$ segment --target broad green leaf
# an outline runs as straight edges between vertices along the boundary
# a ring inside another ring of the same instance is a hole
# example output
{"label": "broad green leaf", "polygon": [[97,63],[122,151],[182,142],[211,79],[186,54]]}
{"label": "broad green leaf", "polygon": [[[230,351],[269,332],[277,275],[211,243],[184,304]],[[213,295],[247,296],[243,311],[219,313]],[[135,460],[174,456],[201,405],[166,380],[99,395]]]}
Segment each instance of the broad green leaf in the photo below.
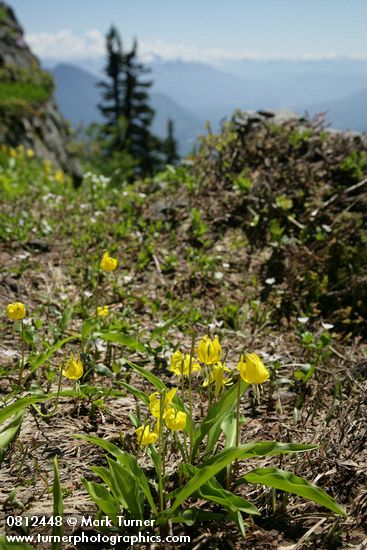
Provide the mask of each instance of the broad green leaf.
{"label": "broad green leaf", "polygon": [[30,405],[41,402],[46,401],[53,397],[53,394],[49,394],[47,395],[35,395],[26,397],[19,399],[11,404],[4,407],[0,409],[0,423],[4,422],[8,418],[19,411],[22,411]]}
{"label": "broad green leaf", "polygon": [[118,503],[111,494],[106,487],[100,484],[94,482],[88,481],[82,477],[82,482],[86,490],[99,509],[107,516],[108,516],[115,525],[118,525],[117,517],[120,512],[120,507]]}
{"label": "broad green leaf", "polygon": [[[193,457],[196,454],[202,441],[209,431],[212,428],[227,415],[237,401],[237,393],[238,391],[237,384],[236,384],[224,392],[219,400],[210,409],[206,417],[201,424],[196,435],[193,450]],[[239,383],[241,383],[240,394],[241,396],[245,392],[249,385],[240,379]]]}
{"label": "broad green leaf", "polygon": [[144,500],[144,496],[139,483],[135,476],[120,463],[107,458],[107,462],[118,487],[123,497],[123,501],[126,502],[129,513],[135,518],[143,518]]}
{"label": "broad green leaf", "polygon": [[9,424],[0,432],[0,463],[2,459],[3,452],[6,448],[13,440],[17,435],[23,420],[24,410],[21,410],[16,413]]}
{"label": "broad green leaf", "polygon": [[336,513],[346,517],[346,514],[342,507],[337,504],[337,502],[324,491],[306,480],[297,476],[290,472],[275,468],[257,468],[239,479],[244,482],[264,485],[303,497],[319,504],[331,510]]}
{"label": "broad green leaf", "polygon": [[84,343],[87,339],[88,339],[88,337],[94,329],[96,325],[96,324],[95,320],[89,319],[85,319],[82,324],[81,331],[81,337]]}
{"label": "broad green leaf", "polygon": [[117,461],[128,469],[128,470],[134,477],[138,483],[148,501],[148,502],[154,513],[156,513],[156,508],[150,489],[149,484],[144,472],[138,463],[136,458],[132,455],[126,452],[121,456],[120,454],[117,458]]}
{"label": "broad green leaf", "polygon": [[[53,465],[54,472],[53,489],[53,517],[60,516],[63,518],[63,501],[62,490],[60,482],[58,463],[57,455],[56,457],[55,455]],[[62,537],[64,529],[63,528],[63,521],[61,521],[61,525],[59,526],[54,523],[52,529],[52,533],[54,537]],[[52,550],[61,550],[61,542],[57,542],[54,538],[51,547]]]}
{"label": "broad green leaf", "polygon": [[96,436],[86,435],[82,435],[76,434],[78,435],[72,435],[73,438],[83,440],[96,445],[102,448],[116,458],[120,456],[124,453],[121,449],[112,443]]}
{"label": "broad green leaf", "polygon": [[159,391],[168,391],[168,389],[166,385],[157,377],[151,372],[143,367],[140,366],[133,363],[129,361],[126,361],[127,366],[128,365],[136,371],[140,373],[143,377]]}
{"label": "broad green leaf", "polygon": [[226,437],[225,448],[227,448],[235,446],[236,439],[237,421],[237,414],[236,410],[233,410],[224,418],[221,424],[222,431],[223,431]]}
{"label": "broad green leaf", "polygon": [[94,336],[100,338],[105,341],[121,344],[122,345],[133,351],[137,351],[140,353],[145,354],[147,351],[145,345],[140,342],[133,337],[129,335],[125,334],[121,332],[98,332],[93,334]]}
{"label": "broad green leaf", "polygon": [[261,515],[257,507],[245,499],[227,490],[223,489],[215,479],[211,479],[200,488],[198,492],[200,496],[207,500],[215,502],[222,505],[223,507],[228,508],[233,512],[240,511],[250,515]]}
{"label": "broad green leaf", "polygon": [[30,359],[29,361],[31,365],[30,374],[32,373],[39,367],[49,359],[63,346],[67,343],[74,340],[82,338],[79,334],[75,334],[59,341],[50,347],[47,351],[37,355],[36,357]]}
{"label": "broad green leaf", "polygon": [[178,492],[170,510],[166,513],[169,515],[177,509],[180,505],[203,485],[229,464],[234,461],[253,457],[293,452],[299,452],[310,451],[318,447],[314,445],[305,445],[288,443],[266,442],[256,442],[239,446],[238,448],[232,448],[226,449],[203,464],[203,465],[184,487]]}
{"label": "broad green leaf", "polygon": [[149,405],[149,399],[148,395],[144,392],[127,383],[118,381],[120,382],[117,383],[126,389],[126,390],[139,400],[146,404],[147,405]]}
{"label": "broad green leaf", "polygon": [[142,469],[139,465],[135,457],[118,448],[117,446],[112,443],[95,436],[74,435],[73,438],[84,440],[101,447],[117,459],[122,464],[130,470],[131,474],[135,476],[153,511],[156,511],[156,507],[150,489],[148,481]]}
{"label": "broad green leaf", "polygon": [[[214,477],[210,479],[199,489],[198,494],[205,499],[220,504],[225,508],[234,513],[238,511],[241,511],[251,515],[260,515],[260,513],[256,506],[243,498],[223,488],[217,479]],[[194,476],[200,469],[188,464],[184,464],[182,469],[186,476]],[[237,518],[235,520],[237,524]]]}

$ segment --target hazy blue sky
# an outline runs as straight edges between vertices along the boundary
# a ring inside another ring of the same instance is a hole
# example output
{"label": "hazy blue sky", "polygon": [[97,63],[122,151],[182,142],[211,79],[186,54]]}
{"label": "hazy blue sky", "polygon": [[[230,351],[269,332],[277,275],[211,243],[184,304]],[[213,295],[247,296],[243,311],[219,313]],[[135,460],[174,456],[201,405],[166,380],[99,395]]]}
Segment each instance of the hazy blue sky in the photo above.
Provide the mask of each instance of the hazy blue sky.
{"label": "hazy blue sky", "polygon": [[103,53],[103,36],[111,23],[116,24],[127,44],[134,35],[138,38],[143,54],[155,53],[167,58],[179,57],[189,59],[208,60],[218,58],[255,57],[321,57],[346,56],[367,58],[367,0],[8,0],[9,4],[13,7],[26,31],[30,44],[37,54],[44,58],[74,59],[85,57],[97,57]]}

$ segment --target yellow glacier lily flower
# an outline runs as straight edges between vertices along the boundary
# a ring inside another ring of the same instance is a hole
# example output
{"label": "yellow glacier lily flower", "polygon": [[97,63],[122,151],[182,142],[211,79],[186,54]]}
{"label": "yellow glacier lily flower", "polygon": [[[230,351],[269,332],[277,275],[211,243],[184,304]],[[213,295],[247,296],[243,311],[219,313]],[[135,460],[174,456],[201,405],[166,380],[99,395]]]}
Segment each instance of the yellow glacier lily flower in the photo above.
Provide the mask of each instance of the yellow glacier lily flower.
{"label": "yellow glacier lily flower", "polygon": [[230,385],[232,382],[232,377],[226,378],[225,376],[225,372],[231,372],[231,370],[223,365],[220,361],[211,369],[208,379],[204,381],[203,385],[204,387],[210,384],[215,383],[215,397],[218,397],[221,391],[226,385]]}
{"label": "yellow glacier lily flower", "polygon": [[[189,376],[190,370],[190,354],[185,354],[184,357],[181,351],[177,350],[172,356],[171,360],[170,371],[179,376]],[[191,369],[191,373],[198,372],[202,369],[198,363],[194,363],[194,359],[192,359]]]}
{"label": "yellow glacier lily flower", "polygon": [[173,430],[184,430],[186,426],[187,416],[184,412],[175,410],[174,407],[169,407],[166,412],[164,418],[165,423],[168,429]]}
{"label": "yellow glacier lily flower", "polygon": [[67,378],[71,380],[77,380],[81,378],[83,374],[84,371],[82,362],[79,354],[77,360],[75,360],[73,353],[67,362],[65,367],[63,370],[63,375]]}
{"label": "yellow glacier lily flower", "polygon": [[137,437],[139,445],[144,446],[146,446],[155,443],[158,437],[158,433],[154,431],[150,431],[150,429],[148,425],[144,426],[141,426],[135,430]]}
{"label": "yellow glacier lily flower", "polygon": [[12,303],[7,305],[6,309],[7,315],[10,320],[22,320],[26,315],[26,309],[23,303],[19,302],[15,302],[17,303]]}
{"label": "yellow glacier lily flower", "polygon": [[269,372],[257,354],[254,353],[250,354],[245,354],[245,361],[242,355],[239,364],[238,362],[237,368],[239,371],[241,378],[246,382],[252,384],[261,384],[268,380],[270,376]]}
{"label": "yellow glacier lily flower", "polygon": [[98,306],[97,309],[97,315],[101,317],[105,317],[109,315],[109,308],[106,304],[105,306]]}
{"label": "yellow glacier lily flower", "polygon": [[110,256],[109,255],[107,251],[103,254],[101,261],[100,262],[100,267],[103,271],[108,272],[114,271],[117,267],[118,263],[117,259],[114,258]]}
{"label": "yellow glacier lily flower", "polygon": [[200,342],[198,346],[198,357],[199,361],[207,365],[212,365],[220,361],[222,353],[222,349],[217,336],[213,341],[206,334]]}
{"label": "yellow glacier lily flower", "polygon": [[149,408],[152,415],[159,419],[161,416],[161,409],[162,411],[164,419],[165,410],[171,403],[177,391],[177,388],[172,388],[163,398],[163,403],[161,408],[161,403],[162,397],[159,392],[155,392],[149,396],[149,402],[150,400]]}
{"label": "yellow glacier lily flower", "polygon": [[57,183],[63,183],[65,179],[65,175],[63,171],[61,170],[57,170],[54,175],[54,178]]}

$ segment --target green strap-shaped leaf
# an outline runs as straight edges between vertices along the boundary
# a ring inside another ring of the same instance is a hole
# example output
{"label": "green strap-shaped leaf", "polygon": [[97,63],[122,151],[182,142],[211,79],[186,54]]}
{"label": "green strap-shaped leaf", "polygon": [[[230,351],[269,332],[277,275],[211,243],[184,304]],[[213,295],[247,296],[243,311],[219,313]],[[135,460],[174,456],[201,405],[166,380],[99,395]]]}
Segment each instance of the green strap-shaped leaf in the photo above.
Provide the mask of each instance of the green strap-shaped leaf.
{"label": "green strap-shaped leaf", "polygon": [[111,520],[117,527],[118,521],[117,517],[120,511],[120,507],[118,503],[111,494],[107,488],[100,484],[93,482],[88,481],[82,477],[82,482],[86,490],[89,494],[91,498],[102,512],[111,519]]}
{"label": "green strap-shaped leaf", "polygon": [[168,391],[168,389],[166,385],[157,377],[151,372],[143,367],[129,361],[126,361],[126,365],[127,364],[136,371],[138,372],[150,383],[159,391]]}
{"label": "green strap-shaped leaf", "polygon": [[3,452],[6,448],[13,440],[17,435],[22,423],[24,413],[24,409],[16,413],[9,424],[0,432],[0,463],[2,459]]}
{"label": "green strap-shaped leaf", "polygon": [[147,405],[149,405],[149,399],[148,395],[144,392],[135,388],[135,387],[127,383],[119,381],[118,384],[124,388],[135,397]]}
{"label": "green strap-shaped leaf", "polygon": [[[87,441],[104,449],[113,456],[130,471],[131,474],[135,476],[139,484],[153,511],[156,512],[156,507],[150,489],[148,481],[143,470],[139,465],[135,457],[118,448],[117,446],[110,442],[95,436],[74,435],[73,437],[79,439]],[[107,483],[106,478],[103,478],[101,474],[94,467],[94,471]]]}
{"label": "green strap-shaped leaf", "polygon": [[176,494],[176,497],[169,511],[166,512],[168,516],[176,510],[182,503],[219,472],[229,464],[234,461],[253,457],[279,454],[284,453],[299,452],[310,451],[318,447],[314,445],[307,445],[287,443],[269,442],[256,442],[240,446],[236,448],[232,448],[226,449],[203,464],[203,465],[184,487]]}
{"label": "green strap-shaped leaf", "polygon": [[[58,462],[57,455],[54,458],[54,465],[53,496],[53,514],[54,518],[59,515],[62,519],[60,525],[56,525],[56,520],[53,524],[52,533],[54,537],[63,537],[63,500],[62,491],[59,474]],[[61,550],[61,542],[57,542],[57,539],[53,538],[53,541],[51,547],[52,550]]]}
{"label": "green strap-shaped leaf", "polygon": [[241,511],[250,515],[260,515],[260,512],[257,507],[245,499],[229,491],[222,488],[215,478],[210,480],[201,487],[198,494],[205,499],[222,505],[223,507],[228,508],[233,512]]}
{"label": "green strap-shaped leaf", "polygon": [[120,463],[108,458],[107,460],[109,467],[120,493],[123,497],[122,502],[126,502],[128,511],[132,516],[133,518],[142,519],[143,517],[144,501],[144,495],[141,489],[140,484],[136,477]]}
{"label": "green strap-shaped leaf", "polygon": [[105,341],[121,344],[122,345],[133,351],[137,351],[140,353],[144,354],[148,351],[145,345],[133,337],[129,335],[125,334],[121,332],[98,332],[93,334],[94,336],[100,338]]}
{"label": "green strap-shaped leaf", "polygon": [[[234,406],[237,401],[237,396],[238,388],[236,384],[224,392],[218,402],[210,408],[210,410],[197,431],[193,448],[193,455],[195,455],[198,450],[201,443],[209,431],[218,423],[222,421],[222,420]],[[241,386],[240,391],[240,396],[244,393],[248,387],[248,385],[240,379]]]}
{"label": "green strap-shaped leaf", "polygon": [[331,510],[336,513],[346,517],[345,510],[331,497],[323,490],[304,479],[293,474],[293,473],[276,468],[257,468],[240,478],[240,481],[245,482],[264,485],[303,497],[321,505]]}
{"label": "green strap-shaped leaf", "polygon": [[0,409],[0,424],[13,415],[19,411],[24,411],[29,405],[42,402],[48,400],[54,396],[52,393],[47,395],[35,395],[22,398]]}

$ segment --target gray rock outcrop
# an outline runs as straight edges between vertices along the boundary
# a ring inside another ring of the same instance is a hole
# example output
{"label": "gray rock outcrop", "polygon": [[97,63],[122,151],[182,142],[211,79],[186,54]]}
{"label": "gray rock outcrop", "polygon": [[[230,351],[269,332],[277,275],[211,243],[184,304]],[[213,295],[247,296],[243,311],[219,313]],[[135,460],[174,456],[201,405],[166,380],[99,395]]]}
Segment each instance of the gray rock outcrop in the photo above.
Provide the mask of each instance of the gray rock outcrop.
{"label": "gray rock outcrop", "polygon": [[24,39],[23,30],[19,24],[13,11],[8,5],[0,0],[0,85],[2,89],[0,96],[0,143],[8,144],[15,147],[21,144],[25,147],[32,149],[37,157],[50,160],[56,168],[61,169],[72,176],[76,185],[80,184],[82,177],[82,169],[78,160],[72,156],[68,148],[70,144],[70,129],[59,112],[53,97],[53,81],[51,75],[41,69],[39,61],[33,54]]}

